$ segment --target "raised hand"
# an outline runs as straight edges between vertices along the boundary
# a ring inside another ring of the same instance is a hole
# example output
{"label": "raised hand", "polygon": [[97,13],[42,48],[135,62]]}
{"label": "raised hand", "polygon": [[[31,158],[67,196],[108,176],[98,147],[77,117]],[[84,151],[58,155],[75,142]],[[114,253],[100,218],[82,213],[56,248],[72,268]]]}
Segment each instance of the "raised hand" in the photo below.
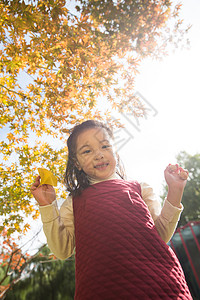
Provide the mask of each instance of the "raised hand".
{"label": "raised hand", "polygon": [[188,171],[180,167],[178,164],[174,165],[169,164],[165,170],[164,172],[166,183],[167,181],[168,189],[168,194],[167,199],[174,205],[180,207],[180,205],[184,189],[187,181],[188,175]]}
{"label": "raised hand", "polygon": [[184,188],[186,184],[188,176],[188,171],[179,166],[178,164],[174,165],[169,164],[165,170],[164,175],[165,173],[165,179],[168,185],[173,185],[178,187],[182,187]]}
{"label": "raised hand", "polygon": [[54,189],[53,186],[52,186],[48,184],[44,184],[40,185],[40,176],[37,176],[35,181],[31,187],[31,192],[34,197],[40,206],[43,206],[51,204],[56,198],[56,194]]}

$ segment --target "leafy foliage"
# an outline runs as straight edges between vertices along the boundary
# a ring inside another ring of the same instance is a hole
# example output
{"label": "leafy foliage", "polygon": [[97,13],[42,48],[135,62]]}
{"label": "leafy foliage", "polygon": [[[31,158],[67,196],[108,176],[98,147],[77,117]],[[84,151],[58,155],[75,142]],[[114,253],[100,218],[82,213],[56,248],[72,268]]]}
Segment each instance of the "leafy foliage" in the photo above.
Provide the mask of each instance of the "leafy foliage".
{"label": "leafy foliage", "polygon": [[10,236],[8,236],[8,233],[4,230],[2,233],[1,237],[1,241],[0,264],[0,299],[4,299],[7,292],[20,280],[22,275],[24,274],[24,270],[27,268],[33,259],[37,254],[31,256],[27,253],[23,253],[21,249],[18,246],[15,241],[15,239]]}
{"label": "leafy foliage", "polygon": [[36,299],[41,300],[45,299],[64,300],[70,300],[74,299],[75,283],[75,266],[74,257],[68,259],[64,261],[53,259],[51,259],[51,255],[49,249],[46,247],[41,250],[41,251],[37,257],[33,260],[31,265],[29,274],[23,279],[14,286],[12,290],[7,293],[6,300],[12,299],[13,300],[34,300]]}
{"label": "leafy foliage", "polygon": [[[174,7],[170,1],[110,1],[74,1],[42,0],[36,1],[2,0],[0,4],[0,120],[0,160],[0,214],[2,218],[2,224],[0,231],[7,227],[7,233],[27,231],[30,222],[24,222],[24,216],[30,216],[37,219],[38,213],[37,208],[31,198],[30,187],[36,174],[37,167],[49,168],[58,178],[61,183],[67,156],[65,141],[69,130],[74,124],[89,118],[103,118],[111,122],[111,115],[103,109],[100,113],[97,99],[102,99],[99,104],[103,106],[108,101],[112,108],[126,111],[130,106],[136,116],[143,116],[144,107],[134,95],[134,80],[138,67],[138,63],[147,55],[157,56],[163,54],[169,41],[179,42],[186,30],[182,28],[179,18],[180,5]],[[58,190],[58,198],[66,197],[65,191],[59,185]]]}
{"label": "leafy foliage", "polygon": [[[178,164],[189,171],[189,176],[188,181],[185,188],[182,200],[182,203],[184,207],[179,223],[179,227],[180,226],[186,225],[189,221],[199,221],[200,219],[200,154],[192,155],[188,154],[184,150],[177,155],[177,160]],[[165,198],[167,194],[167,188],[165,185],[165,189],[164,194],[161,198]]]}
{"label": "leafy foliage", "polygon": [[189,155],[189,154],[185,152],[181,152],[177,157],[177,161],[185,167],[189,172],[189,179],[184,192],[183,199],[184,210],[181,217],[180,224],[181,225],[185,225],[187,222],[192,221],[199,221],[200,219],[200,154],[193,155]]}
{"label": "leafy foliage", "polygon": [[51,253],[48,247],[44,245],[34,254],[23,253],[22,249],[16,244],[15,239],[8,235],[6,231],[3,231],[1,238],[0,267],[0,299],[24,300],[25,299],[44,299],[48,298],[57,299],[73,299],[75,286],[75,272],[74,257],[71,258],[65,261],[61,261],[57,259]]}

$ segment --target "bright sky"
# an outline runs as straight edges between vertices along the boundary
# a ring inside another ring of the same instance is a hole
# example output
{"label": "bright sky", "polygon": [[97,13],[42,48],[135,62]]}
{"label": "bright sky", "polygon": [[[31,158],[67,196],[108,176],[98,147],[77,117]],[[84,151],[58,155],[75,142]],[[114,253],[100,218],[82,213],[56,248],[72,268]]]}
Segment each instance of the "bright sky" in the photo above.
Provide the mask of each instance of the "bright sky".
{"label": "bright sky", "polygon": [[191,45],[189,50],[180,50],[164,58],[161,62],[149,59],[143,62],[140,68],[140,73],[136,79],[136,88],[158,112],[156,116],[153,115],[146,119],[142,120],[139,133],[133,126],[131,132],[134,137],[119,151],[119,153],[124,163],[126,171],[129,177],[141,181],[145,181],[150,184],[159,196],[162,191],[162,185],[164,182],[164,177],[163,173],[166,166],[170,163],[176,163],[176,155],[183,150],[191,154],[200,153],[200,142],[198,132],[198,127],[200,130],[200,104],[199,81],[200,77],[199,73],[200,67],[200,0],[183,0],[182,12],[181,16],[187,25],[191,24],[193,25],[188,36],[190,40]]}

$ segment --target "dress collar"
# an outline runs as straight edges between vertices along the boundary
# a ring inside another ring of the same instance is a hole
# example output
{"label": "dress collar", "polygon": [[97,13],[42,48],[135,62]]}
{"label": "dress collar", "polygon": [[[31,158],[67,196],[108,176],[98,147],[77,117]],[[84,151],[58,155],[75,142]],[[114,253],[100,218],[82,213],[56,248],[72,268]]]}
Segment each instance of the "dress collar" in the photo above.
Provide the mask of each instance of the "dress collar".
{"label": "dress collar", "polygon": [[100,180],[89,177],[89,181],[91,185],[101,182],[109,180],[118,179],[120,178],[118,174],[114,173],[109,177],[110,178]]}

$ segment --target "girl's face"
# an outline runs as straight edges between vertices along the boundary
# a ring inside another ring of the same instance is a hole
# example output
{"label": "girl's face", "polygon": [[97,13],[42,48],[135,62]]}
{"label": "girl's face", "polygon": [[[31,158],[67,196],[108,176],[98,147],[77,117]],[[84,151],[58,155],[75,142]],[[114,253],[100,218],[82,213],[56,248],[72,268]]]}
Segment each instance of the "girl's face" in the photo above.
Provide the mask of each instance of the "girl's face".
{"label": "girl's face", "polygon": [[115,173],[116,163],[116,159],[113,150],[111,142],[112,141],[105,129],[101,128],[90,128],[92,129],[87,129],[83,132],[77,137],[76,146],[76,151],[77,161],[76,165],[79,170],[83,170],[90,178],[98,180],[103,180],[108,179],[111,175]]}

